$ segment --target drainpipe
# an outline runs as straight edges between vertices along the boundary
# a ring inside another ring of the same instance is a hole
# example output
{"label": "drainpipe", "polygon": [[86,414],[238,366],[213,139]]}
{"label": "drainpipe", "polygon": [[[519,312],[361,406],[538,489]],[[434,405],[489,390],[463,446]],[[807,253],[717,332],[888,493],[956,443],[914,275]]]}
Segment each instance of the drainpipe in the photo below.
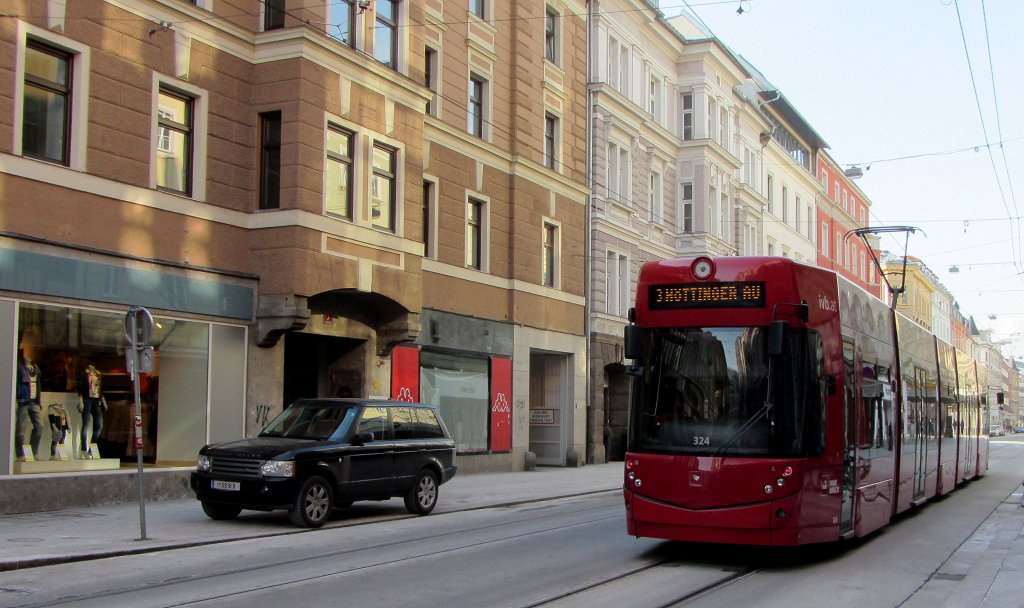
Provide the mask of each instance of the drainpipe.
{"label": "drainpipe", "polygon": [[[586,74],[587,82],[586,105],[586,122],[585,180],[587,187],[587,202],[585,212],[584,258],[585,284],[584,317],[586,370],[585,389],[587,404],[586,408],[591,412],[592,418],[596,419],[595,405],[592,396],[592,340],[591,321],[592,299],[592,243],[593,167],[592,163],[593,127],[593,98],[592,85],[593,81],[592,66],[592,58],[595,21],[594,11],[597,0],[588,0],[586,44]],[[590,437],[592,429],[588,428],[585,433],[587,440],[596,441]],[[588,456],[584,454],[584,461]],[[603,420],[600,427],[603,429]]]}

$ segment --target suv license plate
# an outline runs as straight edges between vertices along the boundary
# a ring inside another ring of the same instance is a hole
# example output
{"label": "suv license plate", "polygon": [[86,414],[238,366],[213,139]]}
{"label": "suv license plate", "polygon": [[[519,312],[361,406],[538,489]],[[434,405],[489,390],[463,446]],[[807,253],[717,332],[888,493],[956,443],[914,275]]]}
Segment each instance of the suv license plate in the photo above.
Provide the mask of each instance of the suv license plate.
{"label": "suv license plate", "polygon": [[214,489],[229,491],[240,491],[240,482],[225,481],[217,480],[211,480],[211,487]]}

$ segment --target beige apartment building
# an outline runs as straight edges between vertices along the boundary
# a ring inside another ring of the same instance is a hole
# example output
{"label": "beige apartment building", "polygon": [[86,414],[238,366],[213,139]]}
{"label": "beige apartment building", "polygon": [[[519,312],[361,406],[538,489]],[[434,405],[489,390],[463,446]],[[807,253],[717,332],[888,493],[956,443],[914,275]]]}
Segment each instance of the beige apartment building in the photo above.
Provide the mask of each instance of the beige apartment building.
{"label": "beige apartment building", "polygon": [[583,3],[413,0],[232,0],[0,0],[0,221],[0,370],[0,456],[0,513],[34,508],[31,498],[55,506],[132,498],[131,470],[137,453],[123,324],[129,306],[145,306],[154,316],[155,368],[140,379],[142,445],[149,497],[183,495],[187,472],[202,444],[253,434],[296,397],[355,395],[437,402],[458,443],[463,470],[511,470],[539,464],[577,465],[585,442],[584,232],[586,203],[585,14]]}

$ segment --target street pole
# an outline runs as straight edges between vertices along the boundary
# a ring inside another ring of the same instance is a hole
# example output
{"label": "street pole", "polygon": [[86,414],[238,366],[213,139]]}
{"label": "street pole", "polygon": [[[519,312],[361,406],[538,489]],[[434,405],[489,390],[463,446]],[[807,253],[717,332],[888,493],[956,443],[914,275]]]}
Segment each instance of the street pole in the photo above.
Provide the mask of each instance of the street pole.
{"label": "street pole", "polygon": [[135,414],[134,421],[134,435],[137,465],[140,529],[140,541],[147,540],[145,512],[145,499],[143,477],[143,448],[142,427],[141,394],[139,378],[139,352],[140,346],[138,342],[138,315],[141,309],[133,306],[129,312],[132,381],[134,389]]}

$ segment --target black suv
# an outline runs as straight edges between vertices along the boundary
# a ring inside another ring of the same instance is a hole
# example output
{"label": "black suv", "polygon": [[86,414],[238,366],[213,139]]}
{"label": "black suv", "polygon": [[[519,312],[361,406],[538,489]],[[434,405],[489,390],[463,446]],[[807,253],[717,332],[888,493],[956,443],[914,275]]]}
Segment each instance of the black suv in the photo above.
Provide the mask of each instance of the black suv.
{"label": "black suv", "polygon": [[414,514],[428,515],[437,503],[438,487],[455,476],[455,445],[435,407],[429,405],[389,401],[354,399],[302,399],[289,406],[256,437],[204,446],[200,451],[197,470],[191,474],[191,486],[206,513],[212,519],[233,519],[244,509],[268,511],[286,509],[297,526],[322,527],[334,507],[347,507],[357,500],[383,500],[404,496],[406,508]]}

